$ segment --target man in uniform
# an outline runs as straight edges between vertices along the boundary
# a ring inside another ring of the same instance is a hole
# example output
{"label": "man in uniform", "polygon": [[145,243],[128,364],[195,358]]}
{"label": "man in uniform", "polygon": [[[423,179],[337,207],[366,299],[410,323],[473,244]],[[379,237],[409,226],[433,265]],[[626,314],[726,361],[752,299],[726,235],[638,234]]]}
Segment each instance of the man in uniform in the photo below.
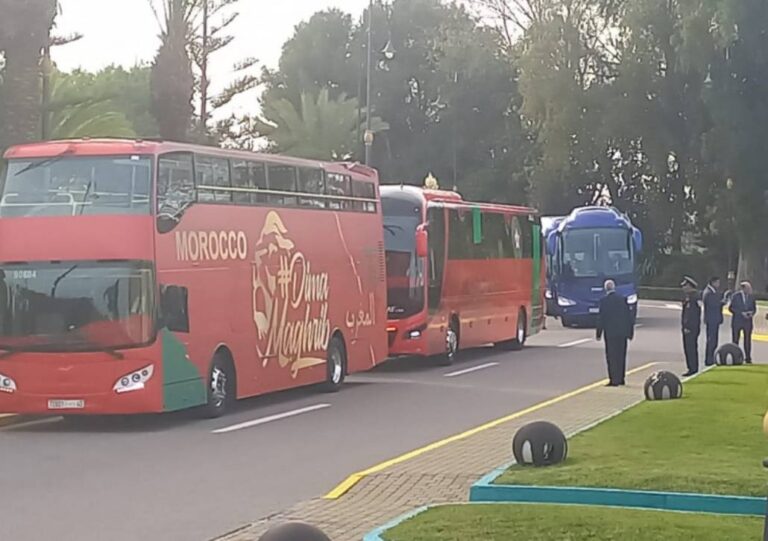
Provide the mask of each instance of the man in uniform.
{"label": "man in uniform", "polygon": [[751,365],[752,361],[751,352],[753,325],[753,321],[757,308],[755,299],[750,282],[746,281],[741,283],[740,291],[736,293],[732,296],[729,309],[732,315],[732,323],[733,343],[739,345],[742,332],[744,336],[744,344],[745,362]]}
{"label": "man in uniform", "polygon": [[724,319],[723,316],[723,308],[726,303],[724,295],[720,293],[720,279],[717,277],[712,277],[703,292],[704,320],[706,328],[706,342],[705,365],[710,366],[715,365],[715,354],[718,347],[719,339],[719,331]]}
{"label": "man in uniform", "polygon": [[633,318],[626,298],[617,292],[614,280],[607,280],[604,285],[606,295],[600,300],[597,330],[597,341],[605,335],[605,349],[609,380],[608,387],[625,386],[626,360],[628,341],[633,339],[634,330]]}
{"label": "man in uniform", "polygon": [[699,364],[698,342],[701,328],[701,323],[702,313],[697,290],[699,286],[693,278],[686,276],[682,281],[681,286],[685,295],[681,319],[684,350],[686,359],[687,371],[684,375],[684,377],[692,376],[698,372]]}

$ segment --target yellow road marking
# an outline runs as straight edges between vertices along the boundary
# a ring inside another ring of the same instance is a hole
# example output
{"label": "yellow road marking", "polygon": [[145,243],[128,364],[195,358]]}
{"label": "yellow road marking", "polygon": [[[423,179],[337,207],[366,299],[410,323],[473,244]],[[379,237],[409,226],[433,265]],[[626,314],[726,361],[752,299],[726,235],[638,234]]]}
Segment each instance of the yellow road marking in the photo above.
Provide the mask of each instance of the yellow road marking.
{"label": "yellow road marking", "polygon": [[[563,401],[599,387],[607,383],[607,378],[545,401],[466,431],[432,443],[351,475],[325,495],[323,499],[338,499],[346,493],[365,477],[378,473],[393,466],[407,461],[429,452],[443,447],[447,445],[470,437],[526,415]],[[652,362],[628,371],[628,375],[643,371],[659,363]]]}

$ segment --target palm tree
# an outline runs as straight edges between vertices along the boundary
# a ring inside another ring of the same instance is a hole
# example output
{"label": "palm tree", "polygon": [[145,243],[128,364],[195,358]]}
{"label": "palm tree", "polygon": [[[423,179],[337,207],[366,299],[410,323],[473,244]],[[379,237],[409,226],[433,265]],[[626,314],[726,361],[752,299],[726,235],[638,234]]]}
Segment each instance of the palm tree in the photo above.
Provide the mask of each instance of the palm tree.
{"label": "palm tree", "polygon": [[[329,98],[328,89],[323,89],[317,94],[302,92],[300,109],[287,99],[281,99],[271,103],[264,103],[264,119],[257,123],[256,130],[269,139],[272,150],[300,157],[325,160],[330,159],[350,159],[359,145],[357,137],[360,132],[360,118],[357,100],[342,95],[333,100]],[[388,125],[379,118],[375,116],[372,120],[372,130],[376,132],[388,129]]]}
{"label": "palm tree", "polygon": [[[148,0],[160,26],[161,45],[152,66],[151,79],[153,113],[158,123],[161,137],[172,140],[183,141],[188,140],[194,113],[192,102],[194,91],[194,77],[190,49],[192,39],[193,21],[201,0]],[[156,7],[157,1],[162,5],[160,11]]]}
{"label": "palm tree", "polygon": [[1,110],[4,112],[3,129],[0,133],[0,148],[11,144],[34,140],[40,138],[41,114],[41,69],[40,65],[42,49],[50,44],[50,34],[57,11],[57,0],[0,0],[0,50],[5,52],[5,61]]}
{"label": "palm tree", "polygon": [[136,136],[133,126],[123,113],[115,111],[111,108],[113,96],[103,93],[84,91],[73,77],[63,77],[58,73],[54,72],[51,78],[51,89],[50,102],[45,112],[50,130],[49,134],[51,139],[69,139],[87,137],[118,137],[131,138]]}

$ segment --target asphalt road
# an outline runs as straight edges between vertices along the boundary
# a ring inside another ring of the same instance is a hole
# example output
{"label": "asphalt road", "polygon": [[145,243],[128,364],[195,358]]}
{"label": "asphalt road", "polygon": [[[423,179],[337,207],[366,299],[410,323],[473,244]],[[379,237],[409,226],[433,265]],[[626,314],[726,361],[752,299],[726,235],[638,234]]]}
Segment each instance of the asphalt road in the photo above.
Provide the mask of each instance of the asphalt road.
{"label": "asphalt road", "polygon": [[[421,446],[602,379],[606,375],[601,345],[593,340],[593,330],[564,330],[555,321],[522,352],[503,353],[490,349],[464,353],[454,367],[445,368],[426,361],[394,360],[373,372],[352,376],[342,392],[329,396],[313,390],[299,390],[241,402],[232,414],[214,421],[199,421],[187,413],[73,425],[60,421],[0,429],[0,539],[11,541],[54,539],[58,541],[134,541],[138,539],[172,541],[205,541],[297,502],[324,494],[348,475]],[[630,368],[652,361],[680,360],[679,310],[660,304],[641,307],[638,333],[630,348]],[[758,356],[764,345],[756,345]]]}

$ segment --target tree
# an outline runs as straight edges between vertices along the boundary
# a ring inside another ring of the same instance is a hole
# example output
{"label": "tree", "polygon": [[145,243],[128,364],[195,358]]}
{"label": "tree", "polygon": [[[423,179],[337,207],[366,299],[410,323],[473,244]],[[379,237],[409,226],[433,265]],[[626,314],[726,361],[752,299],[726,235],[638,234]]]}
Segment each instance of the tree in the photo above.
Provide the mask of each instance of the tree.
{"label": "tree", "polygon": [[[256,132],[267,137],[272,151],[289,154],[294,156],[322,160],[347,160],[352,155],[356,142],[356,136],[359,131],[358,100],[346,98],[343,94],[336,99],[330,99],[328,89],[322,89],[317,95],[307,92],[301,95],[301,108],[296,108],[293,103],[286,99],[270,102],[264,112],[264,119],[256,122],[253,127]],[[387,129],[387,125],[378,118],[374,118],[372,123],[374,131],[380,132]]]}
{"label": "tree", "polygon": [[4,52],[4,65],[2,99],[0,106],[3,112],[3,130],[0,134],[0,149],[12,144],[39,139],[41,124],[41,82],[40,61],[43,48],[50,44],[50,34],[56,14],[57,4],[56,0],[0,0],[0,51]]}
{"label": "tree", "polygon": [[115,96],[106,89],[94,83],[97,77],[92,74],[78,71],[70,75],[54,73],[51,80],[52,88],[50,103],[44,114],[48,116],[51,139],[68,139],[86,137],[133,137],[137,134],[125,114],[117,110]]}
{"label": "tree", "polygon": [[192,103],[194,91],[194,78],[191,55],[189,45],[192,39],[192,26],[199,0],[160,0],[162,10],[157,10],[153,0],[149,0],[161,29],[160,37],[161,44],[151,69],[152,109],[158,124],[161,137],[171,140],[187,141],[193,122],[194,109]]}

